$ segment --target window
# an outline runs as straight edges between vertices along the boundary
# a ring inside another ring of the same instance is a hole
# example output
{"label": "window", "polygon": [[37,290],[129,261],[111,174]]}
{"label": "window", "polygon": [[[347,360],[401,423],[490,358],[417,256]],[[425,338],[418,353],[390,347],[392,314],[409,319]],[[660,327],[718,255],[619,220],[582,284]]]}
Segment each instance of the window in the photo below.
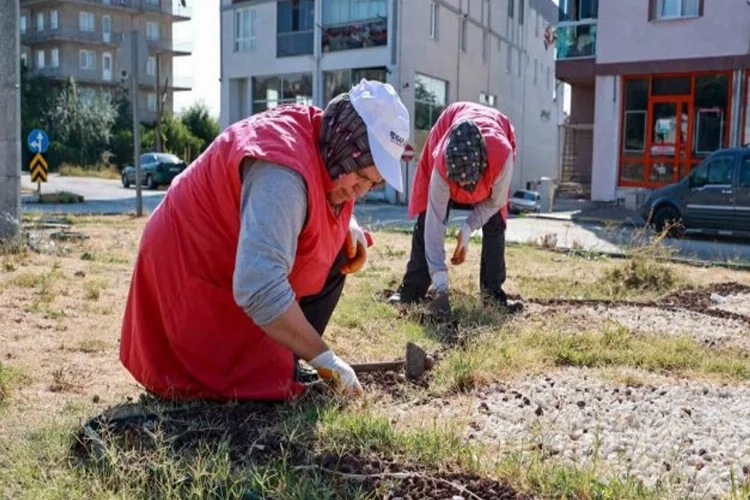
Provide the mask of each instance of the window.
{"label": "window", "polygon": [[251,8],[240,9],[235,12],[235,43],[234,50],[238,52],[245,51],[251,51],[255,49],[256,25],[256,10]]}
{"label": "window", "polygon": [[532,11],[534,13],[535,25],[535,36],[538,37],[540,36],[540,31],[541,15],[538,13],[540,12]]}
{"label": "window", "polygon": [[437,120],[440,114],[447,106],[448,90],[446,81],[420,74],[416,74],[414,82],[415,102],[414,121],[416,130],[430,130]]}
{"label": "window", "polygon": [[559,0],[558,13],[558,17],[559,21],[578,21],[598,18],[598,6],[599,0]]}
{"label": "window", "polygon": [[146,21],[146,38],[149,40],[160,40],[160,27],[159,23],[151,21]]}
{"label": "window", "polygon": [[550,89],[551,81],[551,68],[548,66],[546,69],[546,89],[548,90]]}
{"label": "window", "polygon": [[438,4],[434,1],[430,1],[429,32],[429,37],[432,39],[437,39],[438,18]]}
{"label": "window", "polygon": [[253,99],[252,112],[253,114],[267,110],[282,104],[291,103],[310,105],[312,104],[312,73],[304,73],[302,74],[292,74],[280,76],[260,77],[253,78]]}
{"label": "window", "polygon": [[22,34],[26,33],[27,29],[27,19],[25,15],[19,17],[19,30],[21,34]]}
{"label": "window", "polygon": [[493,94],[486,93],[484,92],[480,92],[479,101],[479,103],[487,106],[494,107],[496,103],[496,96]]}
{"label": "window", "polygon": [[44,12],[40,12],[36,14],[36,31],[43,31],[44,29]]}
{"label": "window", "polygon": [[535,57],[534,62],[534,70],[533,83],[536,87],[538,80],[538,61]]}
{"label": "window", "polygon": [[514,6],[515,0],[507,0],[508,2],[508,17],[512,19],[514,16]]}
{"label": "window", "polygon": [[387,45],[387,0],[322,0],[323,17],[322,52],[331,52],[383,46]]}
{"label": "window", "polygon": [[28,67],[28,57],[27,53],[23,52],[20,57],[21,59],[21,61],[24,66]]}
{"label": "window", "polygon": [[342,93],[348,92],[352,86],[360,82],[363,78],[387,83],[387,71],[385,67],[373,67],[371,68],[364,68],[329,71],[324,73],[325,102],[326,104],[336,96]]}
{"label": "window", "polygon": [[625,79],[623,92],[624,98],[624,108],[622,122],[621,154],[624,158],[621,163],[620,174],[620,179],[627,182],[640,183],[645,181],[647,122],[649,87],[649,78]]}
{"label": "window", "polygon": [[314,0],[288,0],[277,2],[277,57],[283,57],[307,54],[313,54],[314,24]]}
{"label": "window", "polygon": [[742,161],[740,168],[739,179],[739,187],[743,187],[747,188],[750,187],[750,155],[744,155]]}
{"label": "window", "polygon": [[467,37],[468,21],[464,18],[461,23],[460,28],[460,46],[462,51],[466,53],[467,47]]}
{"label": "window", "polygon": [[728,138],[726,134],[728,127],[727,116],[729,109],[729,75],[725,74],[695,76],[694,119],[692,153],[696,156],[705,156],[716,150],[728,145]]}
{"label": "window", "polygon": [[156,57],[154,56],[149,56],[147,60],[146,71],[148,76],[155,76],[156,74]]}
{"label": "window", "polygon": [[156,112],[157,108],[157,97],[155,93],[148,93],[147,96],[147,110],[151,112]]}
{"label": "window", "polygon": [[54,68],[60,67],[59,66],[59,49],[57,48],[52,48],[51,51],[51,58],[50,56],[51,61],[50,66]]}
{"label": "window", "polygon": [[38,51],[37,52],[37,69],[43,69],[45,66],[45,54],[44,50],[40,50]]}
{"label": "window", "polygon": [[700,187],[710,185],[731,185],[734,167],[734,155],[729,154],[725,155],[719,155],[706,161],[698,166],[694,171],[691,183],[691,187]]}
{"label": "window", "polygon": [[57,10],[53,10],[51,11],[50,12],[50,29],[54,30],[58,29],[58,12]]}
{"label": "window", "polygon": [[697,17],[700,13],[699,0],[659,0],[657,8],[657,19],[670,19],[686,17]]}
{"label": "window", "polygon": [[93,32],[95,29],[95,22],[93,13],[89,12],[79,12],[79,30],[85,32]]}
{"label": "window", "polygon": [[518,19],[519,25],[523,25],[524,23],[525,11],[525,1],[527,0],[519,0],[519,12]]}
{"label": "window", "polygon": [[79,63],[80,69],[92,70],[96,70],[96,53],[91,50],[79,50]]}

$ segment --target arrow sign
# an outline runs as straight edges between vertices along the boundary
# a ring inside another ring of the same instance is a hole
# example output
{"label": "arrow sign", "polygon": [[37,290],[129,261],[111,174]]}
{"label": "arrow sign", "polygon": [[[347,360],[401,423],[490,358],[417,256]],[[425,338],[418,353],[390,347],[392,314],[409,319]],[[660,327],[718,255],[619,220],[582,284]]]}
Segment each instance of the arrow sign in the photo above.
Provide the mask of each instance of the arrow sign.
{"label": "arrow sign", "polygon": [[29,134],[27,138],[27,143],[29,148],[32,153],[46,153],[49,146],[49,140],[47,134],[43,130],[37,129],[33,129]]}
{"label": "arrow sign", "polygon": [[48,172],[48,164],[43,154],[42,153],[38,153],[33,156],[30,162],[30,173],[32,182],[47,182]]}

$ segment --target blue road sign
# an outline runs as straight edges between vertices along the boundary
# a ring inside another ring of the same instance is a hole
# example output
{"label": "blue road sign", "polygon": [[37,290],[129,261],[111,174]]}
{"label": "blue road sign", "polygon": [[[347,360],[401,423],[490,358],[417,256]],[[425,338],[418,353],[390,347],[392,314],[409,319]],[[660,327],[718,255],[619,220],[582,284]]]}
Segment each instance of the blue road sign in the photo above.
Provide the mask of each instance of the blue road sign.
{"label": "blue road sign", "polygon": [[47,134],[43,130],[37,129],[33,129],[30,133],[27,138],[28,147],[32,153],[45,153],[49,146],[49,140]]}

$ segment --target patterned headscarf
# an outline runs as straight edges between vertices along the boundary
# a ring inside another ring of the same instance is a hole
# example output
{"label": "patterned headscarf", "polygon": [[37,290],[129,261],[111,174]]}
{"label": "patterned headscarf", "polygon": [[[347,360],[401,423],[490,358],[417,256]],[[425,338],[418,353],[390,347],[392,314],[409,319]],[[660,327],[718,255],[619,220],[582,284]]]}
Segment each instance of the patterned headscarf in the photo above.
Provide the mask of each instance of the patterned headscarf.
{"label": "patterned headscarf", "polygon": [[370,149],[366,125],[353,106],[347,93],[343,93],[332,100],[325,109],[320,133],[319,146],[330,177],[334,180],[340,176],[349,173],[374,165],[374,161]]}
{"label": "patterned headscarf", "polygon": [[450,132],[446,146],[445,155],[446,168],[448,178],[455,182],[469,182],[461,188],[472,193],[487,167],[487,147],[481,132],[475,123],[469,120],[464,120],[455,125]]}

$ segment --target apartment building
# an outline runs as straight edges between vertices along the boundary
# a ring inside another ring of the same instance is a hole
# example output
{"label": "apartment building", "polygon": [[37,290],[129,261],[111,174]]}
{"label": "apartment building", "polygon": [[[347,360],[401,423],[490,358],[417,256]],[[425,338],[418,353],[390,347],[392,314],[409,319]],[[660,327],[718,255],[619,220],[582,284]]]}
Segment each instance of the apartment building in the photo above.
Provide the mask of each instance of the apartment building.
{"label": "apartment building", "polygon": [[715,150],[750,143],[750,125],[748,121],[748,83],[750,63],[750,2],[744,0],[561,0],[556,35],[556,77],[571,85],[571,109],[563,156],[567,166],[566,177],[589,187],[591,200],[624,202],[630,208],[636,207],[648,191],[679,180]]}
{"label": "apartment building", "polygon": [[147,57],[143,64],[139,81],[139,115],[142,122],[153,123],[157,116],[157,74],[164,97],[164,111],[172,111],[173,92],[191,90],[190,79],[175,78],[172,70],[174,57],[191,55],[191,42],[176,42],[172,36],[172,23],[190,20],[190,9],[185,0],[20,0],[21,61],[34,72],[58,80],[74,77],[84,95],[97,88],[111,91],[124,84],[121,78],[120,48],[124,34],[136,29],[144,34],[147,47]]}
{"label": "apartment building", "polygon": [[542,176],[557,176],[558,130],[564,97],[558,93],[554,75],[554,49],[544,46],[544,28],[555,24],[558,8],[549,0],[221,0],[221,123],[224,127],[245,117],[283,103],[304,103],[323,107],[337,94],[347,91],[363,77],[393,84],[410,112],[413,128],[410,142],[416,150],[414,160],[403,166],[407,182],[402,196],[387,187],[378,195],[392,202],[407,202],[417,161],[426,136],[442,110],[450,103],[460,100],[478,101],[501,110],[513,121],[518,137],[518,159],[512,183],[513,189],[535,184]]}

